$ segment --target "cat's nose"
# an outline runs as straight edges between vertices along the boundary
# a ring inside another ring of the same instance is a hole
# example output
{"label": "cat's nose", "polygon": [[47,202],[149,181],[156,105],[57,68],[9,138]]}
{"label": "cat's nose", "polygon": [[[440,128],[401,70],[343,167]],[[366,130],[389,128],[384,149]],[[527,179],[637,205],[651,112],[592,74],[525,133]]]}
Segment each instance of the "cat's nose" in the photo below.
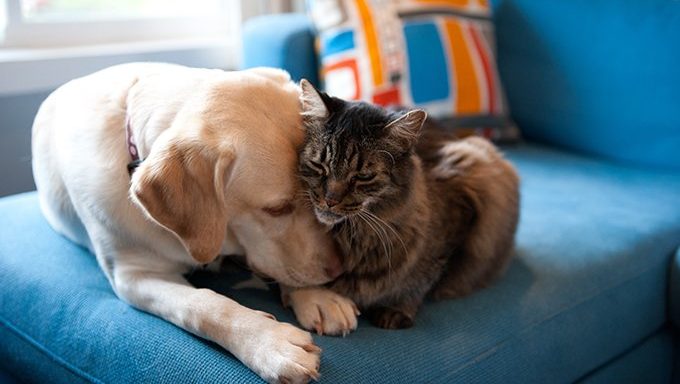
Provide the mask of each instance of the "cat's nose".
{"label": "cat's nose", "polygon": [[327,189],[326,189],[324,198],[328,207],[331,208],[339,204],[343,199],[345,195],[346,191],[346,187],[343,183],[336,180],[329,180],[327,184]]}

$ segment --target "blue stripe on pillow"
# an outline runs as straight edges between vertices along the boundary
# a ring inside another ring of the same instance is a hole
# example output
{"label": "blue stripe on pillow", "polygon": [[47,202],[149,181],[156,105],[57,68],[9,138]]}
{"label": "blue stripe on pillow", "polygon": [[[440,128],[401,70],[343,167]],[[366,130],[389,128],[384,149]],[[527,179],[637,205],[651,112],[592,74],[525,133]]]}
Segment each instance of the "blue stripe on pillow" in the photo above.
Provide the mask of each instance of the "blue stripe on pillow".
{"label": "blue stripe on pillow", "polygon": [[322,34],[322,56],[328,56],[349,50],[355,48],[354,34],[354,30],[342,30],[336,33],[326,33]]}
{"label": "blue stripe on pillow", "polygon": [[439,31],[435,22],[408,22],[404,24],[404,33],[406,42],[410,82],[411,91],[414,103],[419,104],[448,98],[450,93],[447,63]]}

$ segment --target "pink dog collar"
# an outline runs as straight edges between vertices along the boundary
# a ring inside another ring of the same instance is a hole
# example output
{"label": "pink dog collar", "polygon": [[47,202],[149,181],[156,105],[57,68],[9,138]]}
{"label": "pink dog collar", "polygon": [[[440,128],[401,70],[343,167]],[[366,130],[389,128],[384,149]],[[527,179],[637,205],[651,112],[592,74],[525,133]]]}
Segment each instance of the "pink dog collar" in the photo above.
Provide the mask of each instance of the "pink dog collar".
{"label": "pink dog collar", "polygon": [[126,142],[128,151],[130,155],[132,161],[127,165],[128,172],[130,176],[131,176],[137,167],[141,164],[142,160],[140,160],[139,155],[138,149],[131,128],[130,118],[131,117],[127,116],[126,121]]}

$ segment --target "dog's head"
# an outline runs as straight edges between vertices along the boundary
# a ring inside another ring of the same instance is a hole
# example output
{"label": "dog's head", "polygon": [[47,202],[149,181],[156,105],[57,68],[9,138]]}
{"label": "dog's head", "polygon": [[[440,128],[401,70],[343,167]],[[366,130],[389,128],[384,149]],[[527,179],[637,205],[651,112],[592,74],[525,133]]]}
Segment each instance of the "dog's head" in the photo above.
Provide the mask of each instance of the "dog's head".
{"label": "dog's head", "polygon": [[297,89],[282,72],[272,72],[271,76],[260,70],[225,74],[215,81],[197,87],[195,100],[188,100],[173,121],[172,126],[159,136],[147,157],[132,177],[131,196],[150,218],[176,235],[194,259],[201,263],[211,262],[225,247],[234,249],[234,243],[245,252],[247,262],[253,269],[291,286],[323,284],[340,274],[340,263],[336,249],[330,237],[315,219],[311,208],[301,194],[301,186],[297,176],[297,150],[303,141]]}

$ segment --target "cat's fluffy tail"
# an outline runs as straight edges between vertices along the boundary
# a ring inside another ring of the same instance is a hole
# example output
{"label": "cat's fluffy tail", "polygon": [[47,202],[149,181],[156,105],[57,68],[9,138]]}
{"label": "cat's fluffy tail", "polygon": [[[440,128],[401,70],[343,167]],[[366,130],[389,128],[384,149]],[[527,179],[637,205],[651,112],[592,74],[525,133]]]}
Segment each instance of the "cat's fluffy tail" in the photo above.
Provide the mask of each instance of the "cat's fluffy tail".
{"label": "cat's fluffy tail", "polygon": [[439,282],[433,289],[431,296],[436,300],[465,296],[476,290],[486,286],[505,270],[512,256],[514,249],[514,240],[519,214],[519,177],[515,169],[489,141],[476,137],[472,137],[447,144],[442,150],[443,159],[433,171],[438,177],[450,179],[472,205],[475,214],[473,222],[460,253],[451,256],[447,268]]}

